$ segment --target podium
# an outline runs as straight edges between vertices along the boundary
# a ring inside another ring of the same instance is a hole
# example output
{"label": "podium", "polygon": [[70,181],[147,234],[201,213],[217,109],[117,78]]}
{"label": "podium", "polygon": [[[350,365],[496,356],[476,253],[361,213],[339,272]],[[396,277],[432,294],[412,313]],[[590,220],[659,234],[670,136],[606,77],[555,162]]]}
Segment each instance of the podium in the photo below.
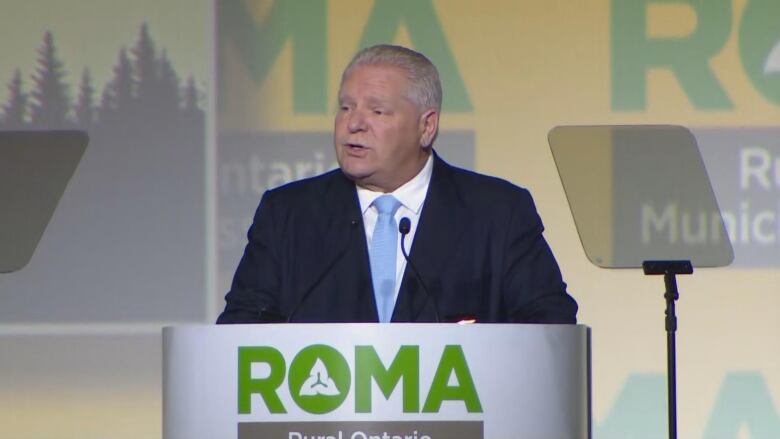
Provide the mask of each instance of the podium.
{"label": "podium", "polygon": [[591,437],[590,376],[590,329],[583,325],[437,324],[271,324],[245,325],[168,327],[163,329],[163,439],[587,439]]}

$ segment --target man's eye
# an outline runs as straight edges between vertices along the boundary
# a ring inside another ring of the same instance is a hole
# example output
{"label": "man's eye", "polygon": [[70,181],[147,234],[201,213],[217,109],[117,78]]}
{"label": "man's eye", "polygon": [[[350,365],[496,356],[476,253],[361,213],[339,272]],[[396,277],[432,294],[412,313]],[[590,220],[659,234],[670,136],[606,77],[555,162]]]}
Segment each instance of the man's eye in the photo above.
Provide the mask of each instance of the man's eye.
{"label": "man's eye", "polygon": [[374,114],[379,115],[385,114],[384,110],[378,109],[373,110]]}

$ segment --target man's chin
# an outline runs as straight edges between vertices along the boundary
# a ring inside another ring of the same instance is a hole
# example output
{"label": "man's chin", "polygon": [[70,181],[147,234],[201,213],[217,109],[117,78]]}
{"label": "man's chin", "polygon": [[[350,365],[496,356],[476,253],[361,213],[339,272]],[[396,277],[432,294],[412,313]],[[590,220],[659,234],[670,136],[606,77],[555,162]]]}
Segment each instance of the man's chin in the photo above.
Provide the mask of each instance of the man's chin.
{"label": "man's chin", "polygon": [[364,178],[371,175],[376,170],[374,165],[371,160],[368,160],[364,158],[360,158],[347,155],[339,155],[337,159],[339,166],[344,174],[351,178],[357,179]]}
{"label": "man's chin", "polygon": [[340,168],[342,172],[346,176],[351,180],[356,181],[364,179],[370,177],[371,173],[367,170],[360,167],[351,166],[347,163],[340,163]]}
{"label": "man's chin", "polygon": [[372,190],[377,190],[376,185],[374,182],[374,172],[370,172],[366,170],[358,170],[342,167],[341,168],[342,173],[350,180],[354,182],[358,186]]}

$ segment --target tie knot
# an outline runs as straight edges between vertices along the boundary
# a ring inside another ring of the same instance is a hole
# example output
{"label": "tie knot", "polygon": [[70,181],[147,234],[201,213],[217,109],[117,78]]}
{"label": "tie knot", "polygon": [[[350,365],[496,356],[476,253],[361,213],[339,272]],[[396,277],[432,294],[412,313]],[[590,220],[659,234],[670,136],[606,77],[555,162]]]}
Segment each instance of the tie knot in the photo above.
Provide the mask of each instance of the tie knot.
{"label": "tie knot", "polygon": [[376,208],[380,214],[387,214],[394,215],[396,211],[400,206],[401,202],[391,195],[386,194],[381,196],[374,200],[373,204]]}

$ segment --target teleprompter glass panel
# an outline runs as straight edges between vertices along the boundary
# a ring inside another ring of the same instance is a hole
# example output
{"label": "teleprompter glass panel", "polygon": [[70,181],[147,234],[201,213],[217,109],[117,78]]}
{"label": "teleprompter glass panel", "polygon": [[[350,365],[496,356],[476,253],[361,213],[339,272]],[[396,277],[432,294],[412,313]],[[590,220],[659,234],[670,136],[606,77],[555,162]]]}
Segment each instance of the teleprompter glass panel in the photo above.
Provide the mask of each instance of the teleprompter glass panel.
{"label": "teleprompter glass panel", "polygon": [[56,207],[86,148],[89,139],[84,131],[0,131],[0,273],[17,271],[28,263]]}
{"label": "teleprompter glass panel", "polygon": [[694,137],[688,129],[680,126],[640,126],[620,125],[616,126],[561,126],[553,128],[548,136],[553,155],[583,247],[590,261],[602,268],[640,268],[644,260],[689,260],[695,267],[713,267],[729,265],[733,259],[733,251],[705,168]]}

